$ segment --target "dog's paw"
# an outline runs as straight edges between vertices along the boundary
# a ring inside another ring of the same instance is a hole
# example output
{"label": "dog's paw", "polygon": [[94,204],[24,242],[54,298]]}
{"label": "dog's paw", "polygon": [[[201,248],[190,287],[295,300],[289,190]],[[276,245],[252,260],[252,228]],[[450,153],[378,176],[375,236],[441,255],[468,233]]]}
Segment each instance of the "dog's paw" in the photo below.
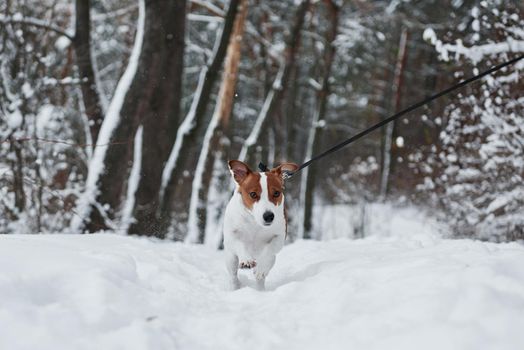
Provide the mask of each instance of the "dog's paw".
{"label": "dog's paw", "polygon": [[254,260],[248,260],[244,261],[241,261],[239,264],[239,268],[242,269],[250,269],[255,267],[256,265],[256,261]]}
{"label": "dog's paw", "polygon": [[240,289],[241,287],[241,286],[240,282],[238,278],[234,278],[229,281],[228,282],[225,287],[226,287],[226,290],[230,291],[234,291]]}
{"label": "dog's paw", "polygon": [[255,278],[257,281],[264,280],[267,275],[267,273],[266,271],[262,271],[254,269],[253,271]]}

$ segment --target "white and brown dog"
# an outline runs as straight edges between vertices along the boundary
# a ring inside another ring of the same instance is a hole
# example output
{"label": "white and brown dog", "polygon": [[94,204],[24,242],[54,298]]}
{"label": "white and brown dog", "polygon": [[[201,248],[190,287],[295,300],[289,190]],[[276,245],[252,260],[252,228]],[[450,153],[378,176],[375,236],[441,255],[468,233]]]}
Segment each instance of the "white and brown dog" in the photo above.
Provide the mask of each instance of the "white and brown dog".
{"label": "white and brown dog", "polygon": [[258,289],[264,289],[265,279],[275,262],[276,255],[283,247],[287,232],[287,220],[284,205],[284,181],[282,176],[284,172],[293,172],[299,167],[292,163],[285,163],[266,172],[252,172],[247,165],[237,159],[229,162],[229,167],[236,184],[236,189],[226,208],[224,222],[224,246],[227,269],[229,273],[231,289],[237,289],[241,286],[238,277],[238,268],[252,269],[255,277]]}

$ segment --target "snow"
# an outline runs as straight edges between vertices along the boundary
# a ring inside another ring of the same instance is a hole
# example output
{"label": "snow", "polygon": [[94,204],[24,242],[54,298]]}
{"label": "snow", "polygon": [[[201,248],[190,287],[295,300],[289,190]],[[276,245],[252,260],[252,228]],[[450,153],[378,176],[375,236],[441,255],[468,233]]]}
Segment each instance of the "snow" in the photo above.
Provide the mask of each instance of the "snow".
{"label": "snow", "polygon": [[[524,52],[524,40],[514,39],[511,36],[502,41],[494,43],[490,42],[484,44],[480,44],[468,47],[463,44],[462,40],[458,39],[452,44],[443,42],[437,39],[437,35],[433,29],[428,27],[423,31],[423,39],[433,45],[444,61],[449,61],[449,53],[454,53],[457,61],[462,55],[477,65],[480,62],[487,56],[491,56],[499,54],[512,53],[519,53]],[[472,23],[472,29],[475,31],[479,31],[481,26],[479,20],[475,19]],[[523,67],[517,66],[518,70]]]}
{"label": "snow", "polygon": [[23,121],[23,117],[19,109],[15,109],[14,111],[8,114],[7,113],[6,123],[8,127],[12,130],[16,130],[17,129],[22,125]]}
{"label": "snow", "polygon": [[473,30],[478,32],[480,29],[480,23],[478,19],[475,19],[472,23],[471,25]]}
{"label": "snow", "polygon": [[437,35],[433,29],[431,28],[426,28],[422,34],[422,38],[426,41],[427,41],[433,45],[437,42]]}
{"label": "snow", "polygon": [[[198,222],[199,221],[198,214],[198,209],[201,207],[202,203],[200,199],[200,193],[206,164],[209,154],[211,145],[211,141],[219,123],[221,115],[220,112],[220,102],[216,106],[214,113],[209,123],[205,133],[195,170],[193,176],[191,195],[189,208],[188,223],[188,232],[185,240],[190,243],[194,243],[198,242],[199,231]],[[220,97],[223,93],[222,91],[219,94]]]}
{"label": "snow", "polygon": [[438,45],[440,41],[437,41],[436,50],[442,55],[447,55],[448,52],[453,52],[457,54],[457,57],[464,56],[471,60],[475,64],[477,64],[484,59],[485,56],[498,54],[515,52],[516,53],[524,52],[524,40],[514,40],[508,37],[507,41],[498,43],[491,43],[469,47],[463,45],[462,41],[457,40],[455,44],[448,44]]}
{"label": "snow", "polygon": [[19,12],[15,13],[12,17],[12,19],[16,21],[20,21],[23,20],[23,15],[20,13]]}
{"label": "snow", "polygon": [[198,0],[191,0],[192,3],[198,5],[199,5],[210,10],[211,12],[216,13],[216,14],[221,16],[225,16],[225,14],[224,10],[219,7],[218,7],[211,2],[212,1]]}
{"label": "snow", "polygon": [[248,271],[241,278],[245,287],[233,292],[225,291],[226,273],[222,263],[223,253],[208,247],[110,234],[84,235],[0,235],[0,325],[0,349],[232,349],[465,349],[519,349],[524,347],[524,247],[517,243],[499,244],[468,240],[449,240],[441,238],[425,223],[413,224],[414,216],[408,210],[389,223],[390,235],[375,234],[360,240],[338,239],[320,242],[300,240],[286,246],[278,256],[276,265],[267,279],[267,292],[255,291]]}
{"label": "snow", "polygon": [[[308,188],[307,183],[309,175],[309,168],[307,167],[302,170],[302,173],[300,179],[300,186],[299,199],[300,207],[298,233],[298,238],[303,238],[306,232],[304,226],[305,222],[306,208],[306,197]],[[311,159],[313,155],[313,148],[317,131],[317,127],[311,127],[309,130],[306,144],[305,155],[304,159],[302,164],[303,164]],[[317,125],[319,118],[320,112],[318,108],[316,108],[311,122],[313,126]]]}
{"label": "snow", "polygon": [[145,21],[145,5],[144,0],[139,1],[139,15],[136,36],[132,52],[130,56],[128,65],[124,73],[119,81],[101,127],[100,133],[97,140],[97,145],[89,164],[89,170],[86,182],[86,188],[77,205],[77,213],[72,220],[71,227],[71,232],[78,232],[84,220],[90,213],[91,205],[95,202],[98,190],[97,185],[100,176],[104,170],[104,163],[105,155],[111,141],[112,134],[120,122],[120,112],[124,102],[125,97],[138,68],[139,59],[143,41]]}
{"label": "snow", "polygon": [[379,203],[361,203],[354,205],[334,204],[336,205],[316,205],[313,209],[313,216],[320,218],[314,221],[313,226],[313,237],[318,237],[324,240],[330,240],[344,238],[357,238],[357,234],[358,230],[362,230],[365,236],[386,237],[410,237],[416,234],[420,237],[436,237],[436,233],[444,230],[433,217],[430,217],[418,209],[408,206],[404,207],[400,207],[387,202],[383,203]]}
{"label": "snow", "polygon": [[397,138],[396,136],[395,143],[398,148],[403,148],[405,144],[404,142],[404,138],[402,136],[398,136]]}
{"label": "snow", "polygon": [[52,119],[54,111],[54,106],[49,104],[43,104],[40,108],[36,118],[36,128],[37,136],[41,137],[45,137],[45,130],[51,126],[56,127],[56,121],[54,124]]}
{"label": "snow", "polygon": [[24,83],[22,86],[22,92],[25,98],[27,99],[31,98],[34,94],[34,91],[30,84],[28,82],[24,82]]}
{"label": "snow", "polygon": [[[47,21],[36,18],[30,17],[24,17],[23,13],[18,12],[11,17],[0,14],[0,23],[7,23],[11,22],[16,23],[23,23],[33,25],[40,27],[49,28],[67,38],[72,41],[74,34],[63,30],[59,27],[49,23]],[[23,30],[17,30],[17,35],[22,36],[23,34]]]}
{"label": "snow", "polygon": [[215,16],[211,16],[195,14],[192,13],[187,15],[187,19],[191,21],[195,21],[206,22],[214,23],[219,22],[219,23],[223,22],[223,18],[221,17]]}
{"label": "snow", "polygon": [[55,48],[60,51],[66,51],[69,46],[70,46],[71,42],[69,38],[65,36],[60,36],[55,42]]}
{"label": "snow", "polygon": [[[207,196],[206,207],[207,218],[203,243],[213,248],[219,248],[222,242],[222,230],[224,215],[222,215],[226,204],[231,197],[231,191],[225,191],[221,189],[222,182],[223,182],[221,178],[225,170],[224,169],[223,158],[220,150],[215,157],[212,171],[213,173],[209,187],[209,191]],[[228,175],[227,179],[233,182],[228,171]],[[234,188],[234,184],[231,183],[229,187]]]}
{"label": "snow", "polygon": [[266,97],[263,105],[259,114],[251,131],[249,135],[245,141],[238,158],[239,160],[244,161],[246,160],[249,149],[251,147],[257,143],[260,134],[265,120],[266,120],[270,107],[275,95],[276,91],[281,88],[282,80],[284,72],[285,65],[281,62],[279,70],[275,79],[273,83],[272,88]]}
{"label": "snow", "polygon": [[133,162],[129,177],[126,199],[122,212],[121,229],[122,232],[127,232],[130,225],[134,222],[133,211],[135,204],[136,197],[135,196],[139,183],[141,177],[140,173],[141,171],[142,155],[143,133],[143,126],[139,126],[136,133],[134,143]]}
{"label": "snow", "polygon": [[178,128],[176,138],[166,165],[163,169],[161,186],[159,192],[159,196],[162,202],[167,187],[179,157],[185,135],[189,134],[195,125],[196,109],[202,93],[203,86],[208,69],[206,65],[201,71],[199,77],[197,88],[194,95],[190,109],[183,121]]}

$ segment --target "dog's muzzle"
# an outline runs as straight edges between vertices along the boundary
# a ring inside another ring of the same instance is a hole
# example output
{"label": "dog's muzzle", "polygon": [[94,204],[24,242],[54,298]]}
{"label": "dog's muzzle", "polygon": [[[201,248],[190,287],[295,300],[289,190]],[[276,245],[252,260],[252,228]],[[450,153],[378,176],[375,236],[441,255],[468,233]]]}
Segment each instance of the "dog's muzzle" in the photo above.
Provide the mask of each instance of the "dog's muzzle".
{"label": "dog's muzzle", "polygon": [[272,212],[268,211],[266,211],[263,215],[264,225],[269,226],[273,222],[274,218],[274,214]]}

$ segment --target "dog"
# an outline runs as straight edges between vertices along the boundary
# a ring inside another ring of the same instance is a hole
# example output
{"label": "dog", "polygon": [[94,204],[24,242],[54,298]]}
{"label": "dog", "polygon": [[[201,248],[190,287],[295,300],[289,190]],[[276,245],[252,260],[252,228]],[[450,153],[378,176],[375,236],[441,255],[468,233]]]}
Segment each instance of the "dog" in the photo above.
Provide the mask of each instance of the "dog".
{"label": "dog", "polygon": [[226,257],[226,267],[229,275],[230,289],[234,290],[240,288],[240,283],[238,277],[238,269],[252,269],[256,282],[257,289],[264,290],[266,277],[274,265],[277,253],[283,248],[287,234],[287,219],[284,204],[284,184],[283,173],[296,171],[298,167],[295,163],[284,163],[266,172],[254,172],[245,164],[238,160],[232,160],[228,162],[230,171],[236,185],[235,191],[226,208],[224,220],[224,249]]}

